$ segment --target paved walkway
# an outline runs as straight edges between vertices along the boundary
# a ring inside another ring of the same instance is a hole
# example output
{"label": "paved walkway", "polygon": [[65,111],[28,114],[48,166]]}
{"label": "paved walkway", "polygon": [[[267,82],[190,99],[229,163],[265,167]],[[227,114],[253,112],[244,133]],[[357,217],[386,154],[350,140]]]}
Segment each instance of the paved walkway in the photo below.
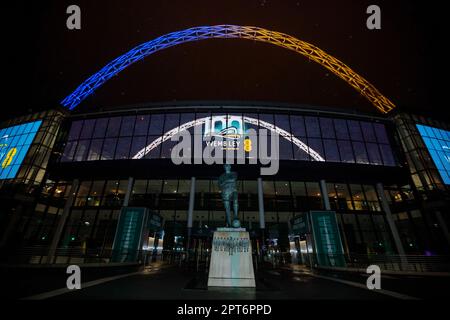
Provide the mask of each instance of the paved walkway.
{"label": "paved walkway", "polygon": [[175,299],[185,300],[206,299],[334,299],[353,299],[373,300],[394,299],[393,297],[343,283],[316,277],[303,271],[268,271],[257,273],[257,288],[207,288],[205,276],[194,277],[191,273],[187,273],[176,267],[157,265],[145,270],[141,273],[95,285],[55,296],[49,299],[67,300],[78,299],[136,300]]}

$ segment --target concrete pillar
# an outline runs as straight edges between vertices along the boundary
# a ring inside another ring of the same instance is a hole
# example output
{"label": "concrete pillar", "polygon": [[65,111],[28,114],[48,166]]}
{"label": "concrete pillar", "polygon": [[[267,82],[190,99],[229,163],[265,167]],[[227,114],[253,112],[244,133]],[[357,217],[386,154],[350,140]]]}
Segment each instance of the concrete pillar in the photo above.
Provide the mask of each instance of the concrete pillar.
{"label": "concrete pillar", "polygon": [[321,181],[320,179],[320,188],[323,201],[325,210],[331,210],[331,208],[328,193],[326,183],[326,181],[322,179]]}
{"label": "concrete pillar", "polygon": [[257,180],[258,190],[258,197],[259,217],[259,221],[260,229],[265,229],[265,219],[264,202],[263,189],[262,178],[258,178]]}
{"label": "concrete pillar", "polygon": [[77,192],[79,181],[78,179],[74,179],[67,199],[62,213],[51,242],[48,253],[47,258],[47,263],[52,263],[54,258],[59,241],[67,219],[74,200],[75,193]]}
{"label": "concrete pillar", "polygon": [[407,264],[406,254],[402,243],[394,220],[391,212],[390,207],[384,192],[384,188],[382,183],[377,183],[376,186],[377,191],[380,198],[382,207],[384,212],[385,212],[387,221],[393,237],[396,248],[398,253],[401,257],[401,262],[405,268]]}
{"label": "concrete pillar", "polygon": [[128,182],[127,190],[125,196],[123,204],[123,207],[127,207],[129,203],[130,198],[131,198],[132,191],[133,189],[134,179],[133,177],[129,177]]}

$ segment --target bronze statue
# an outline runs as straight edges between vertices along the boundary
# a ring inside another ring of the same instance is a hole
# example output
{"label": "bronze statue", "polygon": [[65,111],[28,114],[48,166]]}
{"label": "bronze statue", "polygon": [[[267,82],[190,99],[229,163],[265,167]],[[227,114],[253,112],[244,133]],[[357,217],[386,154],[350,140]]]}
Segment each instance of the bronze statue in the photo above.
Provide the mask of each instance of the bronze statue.
{"label": "bronze statue", "polygon": [[[237,181],[237,172],[231,172],[231,164],[225,164],[224,166],[225,172],[219,177],[218,181],[219,189],[221,190],[222,198],[224,205],[226,213],[226,219],[227,227],[232,226],[236,228],[240,227],[240,222],[238,218],[238,204]],[[233,221],[231,221],[230,204],[231,201],[233,201],[233,212],[234,214]]]}

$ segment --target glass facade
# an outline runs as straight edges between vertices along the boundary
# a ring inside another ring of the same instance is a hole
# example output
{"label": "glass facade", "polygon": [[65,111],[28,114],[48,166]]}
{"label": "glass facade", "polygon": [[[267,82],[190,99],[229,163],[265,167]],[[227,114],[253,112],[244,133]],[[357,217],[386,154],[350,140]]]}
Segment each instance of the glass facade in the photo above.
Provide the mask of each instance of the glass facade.
{"label": "glass facade", "polygon": [[[190,179],[165,180],[161,179],[137,180],[128,186],[129,180],[91,180],[81,181],[74,195],[72,206],[60,240],[59,247],[85,248],[95,250],[111,250],[117,221],[128,188],[132,191],[128,206],[146,207],[164,217],[165,246],[171,247],[175,236],[184,236],[187,231],[187,208],[189,204]],[[394,253],[395,251],[388,226],[374,185],[342,182],[328,182],[326,186],[332,210],[337,212],[338,221],[343,237],[345,251],[351,253]],[[312,210],[324,210],[324,204],[319,182],[313,181],[274,181],[268,180],[263,182],[265,218],[266,230],[278,230],[276,235],[270,235],[287,241],[289,233],[289,222],[297,213]],[[68,193],[70,183],[49,181],[33,215],[29,217],[22,217],[20,227],[25,236],[26,245],[48,245],[62,213]],[[225,219],[221,197],[216,180],[198,179],[195,188],[195,203],[193,217],[194,229],[208,229],[223,225]],[[239,202],[239,217],[244,227],[251,231],[259,229],[259,215],[257,185],[257,180],[240,180],[238,184]],[[416,239],[417,225],[423,224],[420,212],[406,210],[395,215],[407,252],[416,252],[422,249]],[[390,202],[404,202],[396,196],[403,191],[393,185],[387,192]]]}
{"label": "glass facade", "polygon": [[61,162],[67,162],[132,159],[137,157],[149,159],[170,158],[172,148],[177,143],[169,140],[154,146],[147,152],[138,155],[145,147],[162,138],[172,129],[181,130],[185,128],[194,136],[194,127],[187,124],[197,121],[201,123],[203,135],[212,132],[220,132],[225,129],[232,129],[244,136],[248,129],[258,130],[264,128],[274,130],[282,130],[284,136],[280,140],[280,160],[291,160],[312,161],[317,160],[308,152],[301,149],[297,144],[297,139],[311,150],[317,152],[324,161],[335,162],[393,166],[397,165],[385,125],[381,123],[356,120],[336,119],[324,117],[282,114],[256,113],[249,114],[197,113],[167,113],[165,114],[153,114],[125,116],[117,116],[105,118],[74,120],[71,125],[67,138],[62,149]]}

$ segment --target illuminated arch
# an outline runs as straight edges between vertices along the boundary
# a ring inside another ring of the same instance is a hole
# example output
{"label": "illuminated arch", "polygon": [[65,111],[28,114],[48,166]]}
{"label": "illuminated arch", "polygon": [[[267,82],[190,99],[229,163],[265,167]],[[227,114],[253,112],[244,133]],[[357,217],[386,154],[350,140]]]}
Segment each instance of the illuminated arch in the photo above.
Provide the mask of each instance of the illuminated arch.
{"label": "illuminated arch", "polygon": [[[325,161],[322,156],[314,150],[309,147],[304,143],[296,137],[292,136],[285,130],[267,122],[253,118],[244,116],[243,121],[254,125],[263,127],[278,134],[282,137],[290,141],[290,138],[292,138],[292,142],[301,149],[312,157],[315,161]],[[211,118],[209,117],[206,117],[187,122],[179,126],[168,131],[153,141],[134,155],[131,159],[141,159],[148,153],[159,145],[166,141],[171,139],[172,137],[181,132],[198,125],[202,125]]]}
{"label": "illuminated arch", "polygon": [[74,91],[60,103],[70,109],[74,108],[99,87],[112,77],[130,65],[157,51],[183,43],[201,40],[211,38],[239,38],[252,40],[269,43],[294,51],[318,63],[332,72],[358,91],[376,107],[381,113],[386,113],[395,108],[394,104],[365,79],[359,75],[341,61],[331,56],[319,48],[313,45],[286,34],[257,27],[249,26],[225,25],[218,25],[214,26],[201,26],[170,33],[144,43],[134,48],[112,61],[86,80]]}

